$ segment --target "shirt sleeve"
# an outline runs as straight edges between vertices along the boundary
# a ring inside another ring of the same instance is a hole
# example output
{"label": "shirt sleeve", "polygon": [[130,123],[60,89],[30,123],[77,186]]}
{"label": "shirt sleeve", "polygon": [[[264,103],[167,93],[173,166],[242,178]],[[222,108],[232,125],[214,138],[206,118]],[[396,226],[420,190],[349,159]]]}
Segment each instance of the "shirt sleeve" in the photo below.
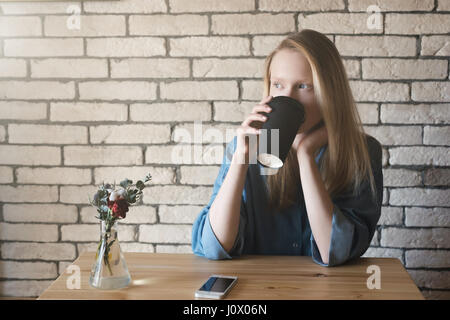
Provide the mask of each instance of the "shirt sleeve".
{"label": "shirt sleeve", "polygon": [[228,143],[219,172],[214,184],[212,195],[208,204],[203,208],[194,222],[192,230],[192,249],[194,254],[216,260],[221,259],[232,259],[232,256],[237,256],[242,254],[244,240],[243,237],[243,231],[245,224],[245,215],[241,214],[246,211],[244,199],[245,192],[244,190],[241,202],[241,212],[238,232],[235,243],[229,253],[224,249],[218,240],[211,226],[209,218],[209,210],[224,180],[229,169],[236,146],[236,136],[232,141]]}
{"label": "shirt sleeve", "polygon": [[357,195],[349,194],[344,194],[332,199],[334,205],[332,216],[332,228],[328,260],[328,264],[323,263],[322,259],[313,235],[311,233],[311,243],[312,257],[313,261],[320,265],[330,267],[342,264],[349,260],[360,257],[368,248],[375,231],[381,212],[381,208],[383,193],[382,152],[380,143],[372,137],[368,136],[368,145],[374,179],[376,188],[376,194],[374,198],[367,179],[362,183]]}

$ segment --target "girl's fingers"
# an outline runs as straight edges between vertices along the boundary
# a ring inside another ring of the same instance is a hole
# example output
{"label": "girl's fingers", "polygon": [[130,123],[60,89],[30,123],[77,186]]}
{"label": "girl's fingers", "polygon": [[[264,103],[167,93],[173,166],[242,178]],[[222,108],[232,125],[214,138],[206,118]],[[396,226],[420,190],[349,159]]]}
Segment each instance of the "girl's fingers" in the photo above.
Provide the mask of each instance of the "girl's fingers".
{"label": "girl's fingers", "polygon": [[271,107],[269,105],[265,104],[266,105],[257,105],[253,108],[252,113],[264,112],[268,113],[271,112]]}
{"label": "girl's fingers", "polygon": [[250,114],[247,118],[242,124],[244,126],[251,126],[251,124],[255,121],[261,122],[265,122],[267,119],[268,118],[263,115],[259,114]]}

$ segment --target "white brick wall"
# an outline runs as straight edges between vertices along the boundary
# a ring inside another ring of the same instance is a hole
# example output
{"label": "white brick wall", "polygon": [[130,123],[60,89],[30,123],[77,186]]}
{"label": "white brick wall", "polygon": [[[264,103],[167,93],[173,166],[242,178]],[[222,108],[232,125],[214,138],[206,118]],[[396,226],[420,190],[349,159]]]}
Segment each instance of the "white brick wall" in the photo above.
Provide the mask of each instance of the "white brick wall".
{"label": "white brick wall", "polygon": [[[102,182],[119,182],[126,177],[136,181],[150,171],[154,183],[145,190],[143,202],[129,211],[119,230],[123,251],[190,253],[191,224],[210,197],[223,155],[223,140],[227,129],[234,130],[262,97],[263,59],[288,33],[310,28],[323,32],[334,42],[342,57],[365,130],[383,143],[383,164],[384,182],[382,214],[366,256],[398,258],[427,298],[441,299],[450,297],[449,269],[450,217],[450,77],[449,73],[450,39],[450,2],[446,0],[347,0],[292,1],[288,0],[123,0],[115,1],[0,3],[0,279],[0,296],[36,297],[83,251],[96,249],[100,226],[88,199]],[[78,5],[81,10],[81,30],[69,30],[66,25],[68,5]],[[193,129],[193,121],[202,121],[203,134],[208,129],[218,129],[222,139],[200,141]],[[380,6],[382,29],[368,29],[368,5]],[[190,132],[196,144],[194,149],[180,149],[176,137],[180,132]],[[210,163],[202,162],[209,151],[218,156]],[[218,144],[209,148],[201,142]]]}

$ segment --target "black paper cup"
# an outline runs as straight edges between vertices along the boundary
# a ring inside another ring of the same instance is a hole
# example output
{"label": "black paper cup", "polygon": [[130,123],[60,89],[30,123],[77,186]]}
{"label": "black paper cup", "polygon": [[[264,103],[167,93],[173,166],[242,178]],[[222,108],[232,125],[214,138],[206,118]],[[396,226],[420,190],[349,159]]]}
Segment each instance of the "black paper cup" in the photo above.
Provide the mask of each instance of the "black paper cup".
{"label": "black paper cup", "polygon": [[305,120],[305,113],[303,105],[298,101],[292,98],[285,96],[278,96],[272,98],[270,102],[266,103],[273,109],[270,113],[260,112],[269,119],[263,123],[259,137],[258,155],[257,159],[260,164],[266,168],[277,169],[282,167],[286,159],[290,149],[293,143],[298,130]]}

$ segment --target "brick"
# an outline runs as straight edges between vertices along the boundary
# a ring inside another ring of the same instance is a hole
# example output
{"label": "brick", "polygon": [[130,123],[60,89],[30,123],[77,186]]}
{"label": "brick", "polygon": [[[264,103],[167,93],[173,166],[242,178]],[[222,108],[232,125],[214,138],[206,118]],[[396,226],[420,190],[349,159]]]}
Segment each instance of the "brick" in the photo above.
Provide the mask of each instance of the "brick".
{"label": "brick", "polygon": [[122,252],[141,252],[154,253],[155,251],[155,249],[153,245],[152,244],[148,244],[129,242],[121,242],[120,245]]}
{"label": "brick", "polygon": [[140,57],[159,56],[163,56],[166,54],[165,41],[163,38],[149,37],[127,37],[125,38],[112,37],[104,38],[87,39],[86,42],[87,50],[86,48],[87,56],[104,57]]}
{"label": "brick", "polygon": [[45,168],[22,167],[16,169],[17,182],[23,184],[89,184],[91,181],[91,169],[84,169],[63,167]]}
{"label": "brick", "polygon": [[143,81],[107,81],[103,82],[93,81],[79,82],[79,87],[80,99],[93,100],[97,99],[102,100],[152,100],[156,98],[156,84],[154,83]]}
{"label": "brick", "polygon": [[23,120],[41,120],[47,118],[47,108],[46,103],[39,102],[37,103],[33,102],[19,101],[0,101],[0,119]]}
{"label": "brick", "polygon": [[442,56],[446,57],[450,55],[450,36],[421,36],[421,47],[420,56]]}
{"label": "brick", "polygon": [[217,144],[226,143],[230,142],[236,133],[237,128],[239,127],[238,125],[220,124],[202,124],[197,122],[193,124],[184,124],[176,125],[173,131],[172,138],[173,142],[186,143],[191,143],[191,142],[200,144],[203,143]]}
{"label": "brick", "polygon": [[429,145],[442,145],[446,146],[450,145],[450,126],[441,127],[425,126],[424,129],[424,135],[423,140],[424,144]]}
{"label": "brick", "polygon": [[159,122],[172,122],[195,121],[195,120],[202,121],[211,121],[211,108],[209,103],[205,102],[182,102],[166,103],[139,104],[130,104],[130,120],[138,122],[142,121]]}
{"label": "brick", "polygon": [[257,100],[258,102],[263,98],[264,86],[263,81],[246,80],[242,80],[242,99],[247,100]]}
{"label": "brick", "polygon": [[211,194],[211,188],[207,187],[174,186],[149,186],[143,190],[143,200],[144,204],[175,204],[200,205],[204,204],[208,202]]}
{"label": "brick", "polygon": [[156,248],[156,252],[159,253],[171,253],[176,254],[193,253],[192,251],[192,247],[189,245],[157,245]]}
{"label": "brick", "polygon": [[174,206],[160,205],[158,210],[159,220],[162,223],[190,224],[192,224],[195,220],[198,215],[203,208],[202,206]]}
{"label": "brick", "polygon": [[50,15],[45,17],[44,26],[44,32],[46,36],[67,37],[89,37],[112,36],[123,36],[126,32],[126,22],[124,16],[116,15],[85,15],[81,14],[78,16],[80,19],[80,29],[69,29],[67,26],[67,16],[52,16]]}
{"label": "brick", "polygon": [[399,104],[381,104],[380,120],[385,123],[399,123],[404,124],[408,123],[423,124],[435,124],[450,123],[450,104],[419,104],[415,105]]}
{"label": "brick", "polygon": [[143,143],[147,144],[158,143],[165,143],[170,141],[170,133],[171,129],[169,124],[133,124],[129,125],[110,125],[90,126],[90,141],[94,144],[100,143],[101,144],[123,144],[132,143],[136,144]]}
{"label": "brick", "polygon": [[53,121],[76,122],[87,121],[126,121],[128,116],[127,105],[125,104],[117,104],[102,102],[50,102],[50,120]]}
{"label": "brick", "polygon": [[26,61],[22,59],[6,58],[0,58],[0,77],[25,77],[27,76],[27,72]]}
{"label": "brick", "polygon": [[407,250],[405,253],[405,257],[406,263],[405,267],[410,268],[446,268],[450,263],[450,251],[434,250]]}
{"label": "brick", "polygon": [[84,11],[91,13],[143,13],[166,12],[167,8],[165,1],[163,0],[141,1],[143,0],[123,0],[118,2],[105,3],[102,1],[91,1],[83,3]]}
{"label": "brick", "polygon": [[5,261],[0,261],[0,277],[3,278],[28,279],[45,279],[56,278],[57,274],[56,269],[56,263],[40,262],[27,262]]}
{"label": "brick", "polygon": [[[313,29],[319,32],[327,34],[334,34],[338,33],[343,34],[373,34],[382,33],[384,29],[369,29],[367,25],[368,16],[367,13],[316,13],[314,14],[306,15],[300,14],[298,18],[299,22],[298,27],[299,30],[306,29]],[[383,24],[383,17],[381,17],[381,24]]]}
{"label": "brick", "polygon": [[155,225],[141,225],[139,228],[139,242],[156,243],[184,243],[186,244],[191,242],[191,226],[181,225],[165,225],[157,224]]}
{"label": "brick", "polygon": [[403,209],[398,207],[382,207],[381,211],[381,215],[377,225],[402,225],[403,219]]}
{"label": "brick", "polygon": [[277,12],[282,11],[302,11],[318,11],[339,10],[343,10],[346,6],[342,0],[323,1],[317,1],[305,0],[301,1],[289,0],[280,0],[276,1],[270,0],[259,0],[259,11],[273,11]]}
{"label": "brick", "polygon": [[131,15],[129,18],[129,31],[131,35],[147,35],[164,36],[171,35],[175,36],[188,35],[204,35],[208,34],[208,17],[199,15],[182,15]]}
{"label": "brick", "polygon": [[214,102],[214,121],[240,122],[243,122],[247,116],[251,113],[253,109],[257,104],[259,102]]}
{"label": "brick", "polygon": [[79,38],[67,39],[55,39],[41,38],[39,39],[12,39],[4,40],[4,55],[7,56],[32,57],[40,57],[79,56],[83,56],[83,40]]}
{"label": "brick", "polygon": [[147,59],[133,58],[131,59],[117,59],[111,60],[111,78],[176,78],[189,77],[190,73],[189,59]]}
{"label": "brick", "polygon": [[94,241],[98,241],[100,237],[100,224],[79,224],[75,225],[65,225],[61,226],[61,241],[74,241],[81,242]]}
{"label": "brick", "polygon": [[85,252],[96,252],[98,247],[98,243],[99,239],[97,239],[96,242],[87,242],[77,243],[77,248],[79,255],[80,255]]}
{"label": "brick", "polygon": [[438,4],[437,9],[439,11],[450,11],[450,3],[446,0],[438,0]]}
{"label": "brick", "polygon": [[172,39],[169,39],[170,43],[170,56],[190,56],[194,57],[211,56],[245,56],[250,54],[250,40],[242,37],[221,37],[218,36],[214,37],[184,37]]}
{"label": "brick", "polygon": [[56,202],[58,199],[58,190],[56,186],[34,186],[28,185],[20,186],[15,187],[11,186],[0,186],[0,202]]}
{"label": "brick", "polygon": [[108,77],[108,68],[107,61],[103,59],[65,59],[58,58],[54,59],[31,60],[31,77],[34,78],[95,78]]}
{"label": "brick", "polygon": [[442,271],[420,270],[407,270],[413,280],[417,286],[422,288],[441,289],[448,289],[450,286],[450,271]]}
{"label": "brick", "polygon": [[0,126],[0,142],[2,142],[6,140],[6,130],[4,126]]}
{"label": "brick", "polygon": [[447,72],[448,62],[445,60],[434,60],[412,59],[362,59],[362,75],[364,79],[445,79],[447,76]]}
{"label": "brick", "polygon": [[43,242],[54,242],[58,241],[58,230],[56,225],[42,224],[20,224],[0,223],[0,228],[2,231],[0,234],[0,240],[22,241]]}
{"label": "brick", "polygon": [[412,228],[404,228],[389,227],[382,229],[381,246],[404,248],[449,248],[448,238],[448,231],[444,228],[436,228],[428,229],[418,228],[420,229]]}
{"label": "brick", "polygon": [[430,168],[432,169],[427,169],[424,173],[424,183],[425,185],[436,186],[446,186],[450,185],[450,169],[444,168]]}
{"label": "brick", "polygon": [[[130,206],[125,219],[119,222],[120,225],[141,224],[147,224],[156,223],[156,208],[149,206],[133,205]],[[98,213],[96,208],[92,206],[83,207],[80,214],[81,218],[81,222],[86,223],[100,223],[99,219],[97,219]]]}
{"label": "brick", "polygon": [[396,258],[400,260],[403,264],[403,250],[398,249],[384,248],[379,248],[369,247],[366,252],[362,255],[362,257],[366,257],[385,258]]}
{"label": "brick", "polygon": [[75,96],[75,87],[73,82],[65,82],[65,83],[54,81],[0,81],[0,99],[22,99],[26,100],[41,99],[73,99]]}
{"label": "brick", "polygon": [[447,33],[450,28],[450,22],[447,14],[422,14],[424,13],[416,14],[405,14],[389,13],[385,15],[385,33],[388,34],[438,34]]}
{"label": "brick", "polygon": [[8,296],[22,298],[31,297],[36,298],[42,294],[54,281],[38,280],[31,280],[33,281],[25,280],[5,280],[0,282],[0,291]]}
{"label": "brick", "polygon": [[234,12],[251,11],[255,9],[255,4],[253,0],[230,0],[226,1],[216,0],[192,0],[188,2],[181,0],[170,0],[169,3],[171,13],[198,12]]}
{"label": "brick", "polygon": [[350,79],[359,79],[361,78],[360,74],[361,70],[360,63],[358,60],[354,60],[344,59],[343,61],[344,67],[346,71],[347,77]]}
{"label": "brick", "polygon": [[12,242],[2,243],[1,247],[2,259],[27,260],[35,259],[44,260],[53,260],[57,261],[64,260],[74,260],[76,256],[75,246],[73,244],[63,243],[30,243]]}
{"label": "brick", "polygon": [[145,176],[149,173],[151,174],[152,178],[147,184],[171,184],[175,183],[175,168],[167,167],[133,166],[135,167],[119,167],[115,166],[113,167],[100,167],[94,169],[94,180],[96,185],[100,185],[104,181],[109,181],[111,184],[114,180],[118,184],[126,178],[132,180],[134,184],[139,180],[143,180]]}
{"label": "brick", "polygon": [[82,186],[64,186],[60,187],[60,203],[81,204],[89,204],[89,199],[93,199],[95,192],[96,194],[97,188],[92,185],[86,185]]}
{"label": "brick", "polygon": [[407,207],[405,210],[405,225],[415,227],[450,227],[450,208],[437,208],[439,207],[431,208]]}
{"label": "brick", "polygon": [[160,85],[160,94],[162,99],[175,100],[236,100],[238,97],[238,87],[236,81],[176,81],[178,82],[162,83]]}
{"label": "brick", "polygon": [[67,13],[68,6],[72,5],[76,6],[81,7],[80,2],[59,2],[55,3],[51,2],[30,2],[25,5],[21,3],[13,3],[15,2],[8,3],[4,3],[0,4],[1,11],[5,15],[18,15],[41,14],[56,14],[60,13],[65,14]]}
{"label": "brick", "polygon": [[41,36],[41,19],[38,17],[30,17],[20,16],[12,17],[2,16],[0,19],[0,37],[30,37]]}
{"label": "brick", "polygon": [[255,36],[252,38],[252,42],[253,54],[256,56],[261,56],[265,57],[271,53],[281,42],[285,37],[286,36],[265,35],[263,36]]}
{"label": "brick", "polygon": [[59,147],[35,146],[22,146],[4,145],[0,145],[0,155],[1,153],[0,162],[1,164],[22,165],[61,165],[61,152]]}
{"label": "brick", "polygon": [[431,11],[434,7],[434,1],[432,0],[419,1],[413,0],[392,1],[386,0],[349,0],[348,5],[348,10],[352,12],[354,11],[361,12],[366,12],[368,7],[372,5],[375,5],[379,7],[381,12],[402,11]]}
{"label": "brick", "polygon": [[194,59],[193,64],[193,76],[201,78],[219,77],[220,78],[224,77],[255,78],[261,78],[263,75],[264,63],[264,59]]}
{"label": "brick", "polygon": [[359,102],[366,102],[375,101],[384,102],[409,101],[409,91],[408,84],[404,83],[390,82],[385,82],[381,83],[372,81],[359,81],[351,80],[350,83],[351,88],[356,101]]}
{"label": "brick", "polygon": [[13,169],[9,167],[0,166],[0,183],[11,183],[14,181],[13,174]]}
{"label": "brick", "polygon": [[78,218],[78,212],[76,207],[74,206],[58,204],[5,204],[3,207],[3,217],[5,222],[34,222],[57,223],[75,223]]}
{"label": "brick", "polygon": [[389,156],[389,152],[388,152],[387,148],[382,148],[382,166],[384,167],[388,165]]}
{"label": "brick", "polygon": [[374,124],[378,123],[378,105],[376,104],[360,103],[357,104],[357,109],[360,117],[363,124]]}
{"label": "brick", "polygon": [[450,82],[412,82],[412,91],[411,96],[412,100],[417,101],[433,101],[446,102],[450,101]]}
{"label": "brick", "polygon": [[448,148],[440,147],[398,147],[396,148],[391,148],[389,152],[390,152],[390,164],[409,165],[422,165],[445,166],[450,166],[450,160],[448,156]]}
{"label": "brick", "polygon": [[391,36],[345,36],[337,35],[335,39],[335,44],[339,52],[343,56],[382,56],[393,57],[400,56],[398,57],[415,56],[416,54],[416,39],[411,37]]}
{"label": "brick", "polygon": [[141,147],[125,146],[66,146],[64,149],[64,165],[96,166],[121,165],[140,165],[143,161]]}
{"label": "brick", "polygon": [[55,125],[27,124],[10,124],[8,128],[9,136],[9,142],[12,143],[41,144],[86,144],[88,135],[87,128],[83,126]]}
{"label": "brick", "polygon": [[[176,145],[172,146],[148,146],[145,155],[145,163],[148,164],[221,164],[223,158],[224,146],[222,145],[210,146],[204,147],[200,145]],[[210,163],[209,160],[216,160]]]}
{"label": "brick", "polygon": [[450,189],[446,190],[442,189],[433,189],[411,188],[403,188],[399,189],[394,189],[390,190],[390,196],[389,203],[392,205],[404,205],[413,206],[417,205],[422,206],[442,206],[440,207],[450,206]]}
{"label": "brick", "polygon": [[295,25],[294,16],[291,14],[266,14],[262,13],[260,14],[240,14],[212,15],[211,20],[211,30],[213,34],[272,34],[294,32],[295,30]]}
{"label": "brick", "polygon": [[[73,241],[82,242],[95,241],[99,241],[101,233],[101,223],[95,224],[88,224],[66,225],[61,226],[62,241]],[[134,226],[121,225],[119,221],[117,228],[118,237],[119,241],[135,241],[135,235]]]}
{"label": "brick", "polygon": [[419,126],[365,126],[364,128],[365,132],[374,137],[383,145],[416,145],[422,143],[422,128]]}
{"label": "brick", "polygon": [[375,230],[374,234],[371,240],[370,246],[377,246],[381,245],[379,243],[379,234],[378,230]]}
{"label": "brick", "polygon": [[219,172],[219,166],[181,166],[180,168],[181,178],[180,183],[183,184],[208,185],[213,185],[217,176]]}
{"label": "brick", "polygon": [[396,186],[400,187],[413,186],[419,186],[421,183],[421,172],[412,170],[404,169],[398,169],[388,168],[383,170],[383,185],[387,187],[394,187]]}

